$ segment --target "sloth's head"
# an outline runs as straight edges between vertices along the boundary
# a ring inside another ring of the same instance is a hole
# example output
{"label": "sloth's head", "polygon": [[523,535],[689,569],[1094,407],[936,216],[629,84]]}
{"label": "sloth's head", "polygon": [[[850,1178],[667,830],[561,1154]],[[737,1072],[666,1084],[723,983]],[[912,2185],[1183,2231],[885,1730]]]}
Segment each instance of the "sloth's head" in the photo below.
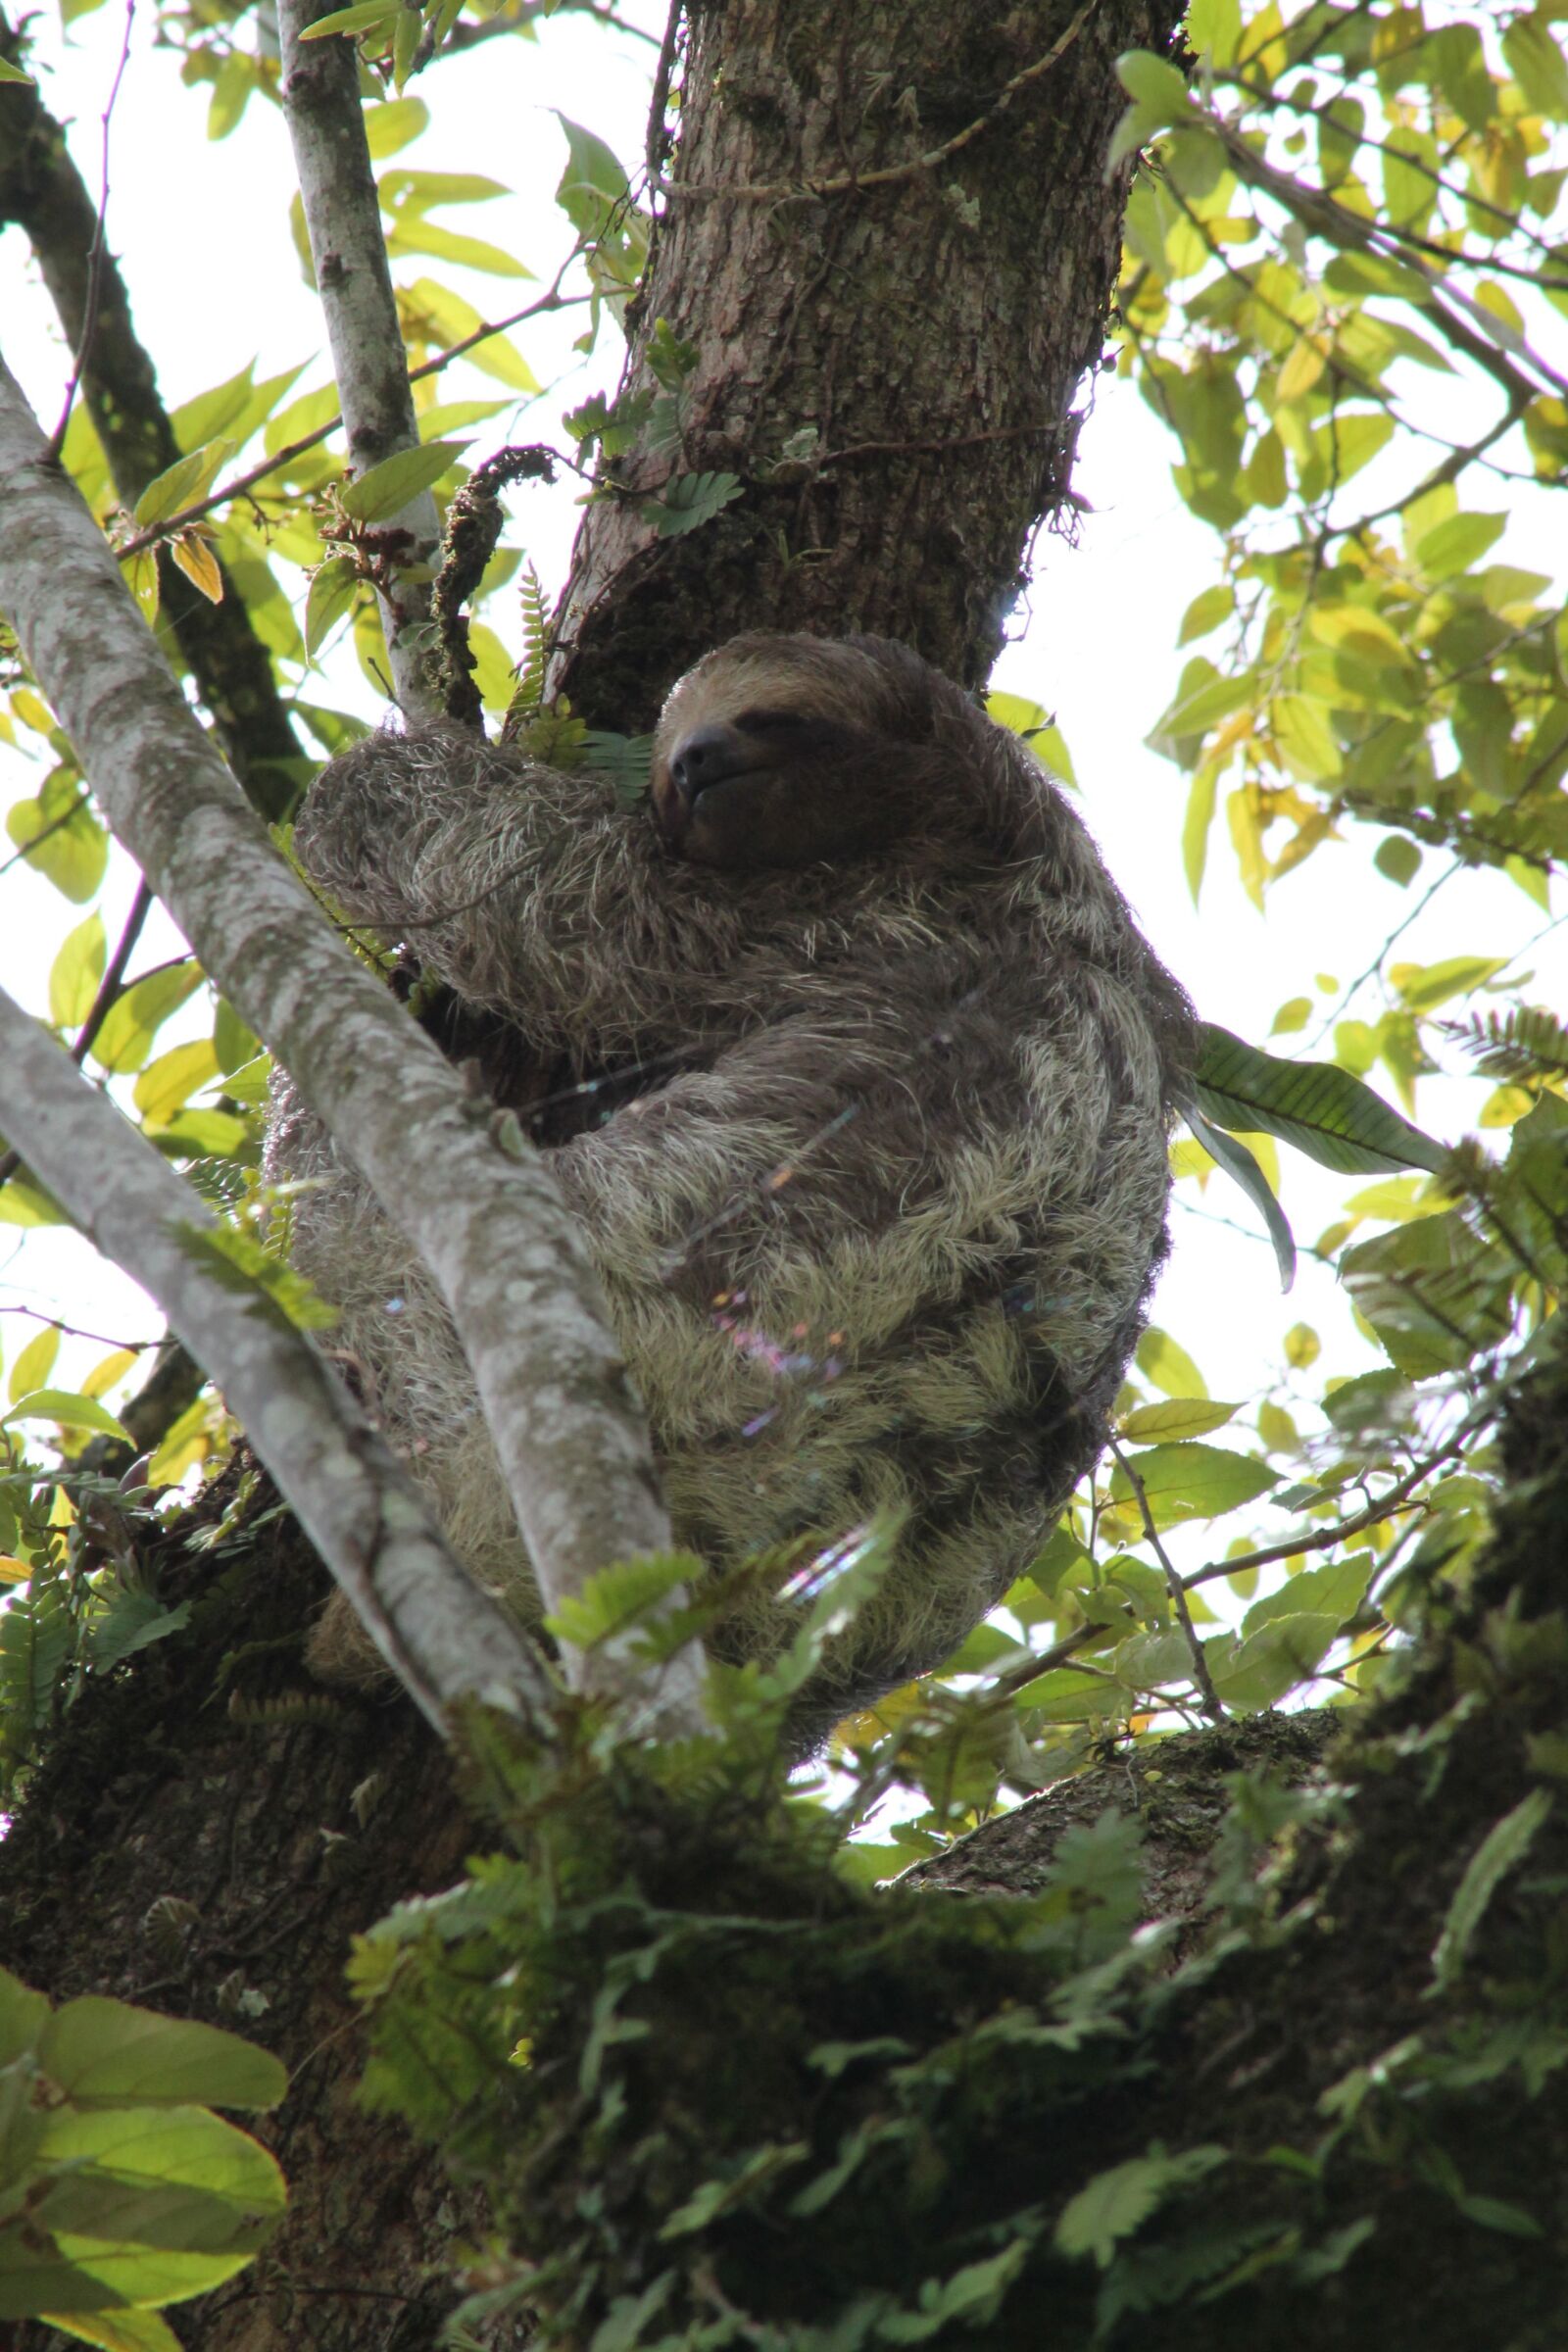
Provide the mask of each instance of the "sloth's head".
{"label": "sloth's head", "polygon": [[864,857],[950,827],[955,735],[990,729],[954,687],[905,647],[874,638],[828,641],[804,636],[753,633],[737,637],[701,661],[673,689],[661,715],[652,758],[654,818],[669,850],[692,863],[731,870],[793,868]]}

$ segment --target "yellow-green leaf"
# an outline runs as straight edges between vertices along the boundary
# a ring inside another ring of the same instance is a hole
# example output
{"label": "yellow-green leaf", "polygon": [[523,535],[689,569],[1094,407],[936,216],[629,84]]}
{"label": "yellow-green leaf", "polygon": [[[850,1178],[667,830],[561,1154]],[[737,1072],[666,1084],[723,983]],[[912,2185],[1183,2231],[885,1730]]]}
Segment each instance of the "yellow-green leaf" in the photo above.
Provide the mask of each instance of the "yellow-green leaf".
{"label": "yellow-green leaf", "polygon": [[144,530],[204,498],[236,446],[231,439],[220,437],[188,454],[156,477],[142,493],[133,510],[136,521]]}
{"label": "yellow-green leaf", "polygon": [[8,1386],[8,1400],[13,1404],[47,1382],[59,1352],[61,1333],[53,1324],[43,1326],[21,1349],[13,1366]]}
{"label": "yellow-green leaf", "polygon": [[83,1023],[92,1007],[104,974],[107,953],[106,937],[101,917],[95,912],[68,934],[54,959],[49,976],[50,1018],[56,1027],[76,1028]]}
{"label": "yellow-green leaf", "polygon": [[1134,1408],[1120,1420],[1119,1429],[1122,1438],[1138,1443],[1190,1438],[1202,1435],[1226,1423],[1238,1409],[1235,1403],[1187,1396]]}
{"label": "yellow-green leaf", "polygon": [[366,471],[342,491],[339,498],[346,513],[361,522],[376,522],[398,514],[439,479],[462,455],[467,444],[442,441],[400,452]]}
{"label": "yellow-green leaf", "polygon": [[1207,1398],[1206,1384],[1193,1359],[1170,1335],[1151,1324],[1139,1340],[1135,1359],[1140,1370],[1168,1396],[1180,1398]]}
{"label": "yellow-green leaf", "polygon": [[138,1077],[133,1092],[134,1102],[149,1124],[164,1125],[195,1092],[219,1075],[219,1063],[212,1040],[207,1037],[173,1048],[149,1064]]}
{"label": "yellow-green leaf", "polygon": [[57,768],[46,781],[37,798],[15,803],[7,812],[7,831],[13,843],[26,854],[26,862],[45,875],[56,889],[74,904],[82,904],[94,897],[104,877],[108,858],[108,836],[91,809],[79,776],[68,768]]}
{"label": "yellow-green leaf", "polygon": [[90,1050],[93,1058],[106,1072],[124,1073],[141,1068],[151,1049],[157,1030],[202,984],[200,968],[190,961],[186,961],[148,975],[131,986],[111,1007]]}
{"label": "yellow-green leaf", "polygon": [[0,1417],[0,1424],[30,1420],[45,1420],[65,1428],[82,1429],[129,1442],[130,1432],[96,1399],[77,1393],[42,1388],[18,1397]]}

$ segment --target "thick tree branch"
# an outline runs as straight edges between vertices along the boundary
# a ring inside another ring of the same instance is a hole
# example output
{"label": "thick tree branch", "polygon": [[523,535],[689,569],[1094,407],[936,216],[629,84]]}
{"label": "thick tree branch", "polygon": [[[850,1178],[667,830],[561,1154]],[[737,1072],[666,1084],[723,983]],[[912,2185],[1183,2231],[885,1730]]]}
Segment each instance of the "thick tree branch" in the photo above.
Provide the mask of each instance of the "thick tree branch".
{"label": "thick tree branch", "polygon": [[217,1383],[323,1559],[350,1594],[386,1659],[436,1730],[446,1732],[450,1707],[472,1699],[522,1714],[542,1737],[550,1725],[554,1688],[542,1659],[527,1639],[459,1563],[396,1458],[312,1345],[259,1291],[242,1297],[203,1240],[220,1232],[219,1219],[100,1092],[78,1076],[50,1036],[0,991],[0,1099],[7,1137],[96,1246],[143,1285]]}
{"label": "thick tree branch", "polygon": [[[99,225],[95,202],[69,154],[64,127],[44,109],[35,86],[8,85],[0,95],[0,226],[14,221],[29,239],[68,343],[83,357],[82,388],[121,504],[130,510],[149,483],[182,455],[157,387],[154,365],[135,333],[125,285],[106,247],[92,261]],[[159,555],[160,607],[213,722],[225,758],[253,804],[269,821],[285,816],[294,800],[305,758],[274,681],[270,655],[253,629],[242,598],[220,561],[224,594],[217,605],[197,591],[166,554]],[[19,38],[0,17],[0,53],[15,58]]]}
{"label": "thick tree branch", "polygon": [[[200,955],[210,977],[273,1051],[432,1272],[461,1331],[546,1604],[575,1591],[596,1566],[670,1543],[644,1429],[584,1248],[538,1155],[503,1132],[386,992],[345,954],[237,796],[153,646],[99,531],[57,468],[13,378],[0,367],[0,595],[32,668],[75,745],[111,823]],[[665,1671],[656,1705],[672,1724],[697,1725],[696,1665],[684,1656]],[[612,1670],[573,1657],[567,1669],[581,1687],[608,1683]]]}
{"label": "thick tree branch", "polygon": [[[358,89],[357,52],[353,40],[333,35],[315,41],[302,37],[322,10],[318,0],[279,0],[278,23],[282,60],[281,94],[347,433],[352,470],[357,475],[419,443]],[[401,576],[432,560],[440,538],[439,522],[432,495],[427,490],[376,527],[375,540],[399,581],[395,593],[380,597],[395,697],[407,712],[431,708],[435,698],[424,674],[424,626],[428,613],[428,585]]]}

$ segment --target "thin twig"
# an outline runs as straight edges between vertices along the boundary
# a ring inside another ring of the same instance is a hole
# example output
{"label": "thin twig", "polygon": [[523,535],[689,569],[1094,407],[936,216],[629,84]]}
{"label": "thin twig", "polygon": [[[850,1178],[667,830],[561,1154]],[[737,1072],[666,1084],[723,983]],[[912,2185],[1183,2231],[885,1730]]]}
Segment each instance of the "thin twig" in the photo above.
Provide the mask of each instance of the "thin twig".
{"label": "thin twig", "polygon": [[1145,1535],[1160,1565],[1194,1663],[1194,1678],[1200,1690],[1203,1712],[1214,1720],[1222,1720],[1227,1712],[1215,1690],[1201,1642],[1197,1633],[1187,1601],[1186,1586],[1162,1544],[1149,1502],[1146,1487],[1140,1474],[1114,1436],[1109,1439],[1109,1450],[1133,1491],[1144,1525]]}
{"label": "thin twig", "polygon": [[1382,1496],[1359,1513],[1315,1532],[1219,1561],[1211,1562],[1182,1579],[1185,1589],[1332,1546],[1387,1519],[1404,1503],[1414,1489],[1444,1462],[1460,1454],[1465,1444],[1482,1424],[1473,1416],[1449,1442],[1429,1455],[1421,1458]]}
{"label": "thin twig", "polygon": [[126,0],[125,21],[121,51],[102,118],[100,192],[92,243],[88,259],[88,279],[80,333],[59,418],[50,442],[50,456],[58,462],[74,401],[86,366],[97,322],[105,250],[106,221],[109,199],[109,155],[111,122],[128,62],[129,47],[134,19],[135,0]]}
{"label": "thin twig", "polygon": [[114,1337],[72,1324],[60,1318],[20,1303],[8,1304],[7,1311],[21,1315],[59,1332],[64,1336],[78,1338],[115,1350],[129,1353],[137,1353],[159,1346],[164,1335],[160,1334],[148,1339],[135,1340]]}
{"label": "thin twig", "polygon": [[92,1005],[71,1050],[71,1057],[79,1065],[83,1062],[109,1012],[123,992],[125,970],[153,903],[153,893],[143,879],[138,886],[113,957],[104,974]]}
{"label": "thin twig", "polygon": [[[70,1052],[78,1066],[82,1063],[110,1009],[123,991],[124,971],[154,899],[144,880],[139,884],[113,958],[107,968],[81,1029]],[[0,1152],[0,1189],[8,1183],[22,1165],[22,1156],[14,1148]]]}
{"label": "thin twig", "polygon": [[[177,512],[131,538],[117,544],[116,553],[122,559],[163,542],[212,511],[229,503],[330,437],[343,423],[338,412],[317,429],[280,449],[196,503]],[[583,249],[578,244],[560,270],[549,291],[534,304],[494,323],[484,322],[469,335],[408,372],[410,385],[439,372],[478,344],[543,313],[576,306],[592,298],[559,295],[562,277]]]}
{"label": "thin twig", "polygon": [[685,0],[671,0],[656,69],[647,122],[645,155],[650,186],[657,186],[661,179],[667,145],[664,122],[681,21]]}

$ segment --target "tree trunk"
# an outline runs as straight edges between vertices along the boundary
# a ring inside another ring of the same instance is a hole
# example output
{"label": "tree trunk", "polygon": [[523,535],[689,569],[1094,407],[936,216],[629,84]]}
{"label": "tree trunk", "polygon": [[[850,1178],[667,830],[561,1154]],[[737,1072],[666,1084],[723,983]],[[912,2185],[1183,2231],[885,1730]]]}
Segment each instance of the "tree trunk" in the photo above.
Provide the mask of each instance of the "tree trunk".
{"label": "tree trunk", "polygon": [[[635,403],[661,390],[648,346],[660,321],[697,356],[682,383],[679,452],[643,436],[614,468],[617,491],[588,509],[562,609],[561,686],[595,724],[647,727],[665,689],[696,657],[742,625],[895,636],[969,686],[985,678],[1021,587],[1030,538],[1068,504],[1077,395],[1101,352],[1131,160],[1106,182],[1103,159],[1124,101],[1112,64],[1128,47],[1163,48],[1183,12],[1161,0],[1074,9],[1058,0],[993,10],[809,0],[738,0],[694,10],[669,194],[634,308],[637,331],[621,393]],[[734,474],[740,493],[703,528],[661,538],[638,507],[674,477]]]}
{"label": "tree trunk", "polygon": [[[710,644],[749,625],[893,634],[971,684],[984,677],[1020,580],[1030,533],[1066,499],[1075,392],[1099,353],[1118,244],[1126,173],[1105,180],[1102,159],[1123,103],[1111,65],[1127,46],[1164,47],[1182,14],[1176,0],[1115,0],[1078,10],[1048,0],[998,11],[933,8],[924,0],[737,0],[695,10],[674,185],[638,302],[628,386],[652,383],[647,345],[661,319],[695,347],[679,459],[633,451],[621,479],[644,497],[670,473],[735,472],[741,493],[705,527],[660,539],[623,496],[590,507],[567,594],[563,684],[596,723],[644,727],[673,675]],[[180,2339],[203,2352],[406,2352],[435,2342],[455,2240],[483,2222],[455,2208],[428,2152],[353,2105],[358,2044],[342,1976],[350,1938],[401,1897],[450,1881],[468,1838],[442,1755],[406,1702],[365,1707],[310,1689],[297,1645],[325,1581],[282,1522],[256,1527],[255,1511],[212,1551],[169,1541],[155,1566],[167,1598],[196,1597],[192,1627],[84,1689],[52,1740],[0,1857],[0,1963],[58,1998],[90,1988],[238,2028],[279,2054],[294,2074],[289,2102],[263,2130],[292,2183],[292,2219],[263,2258],[223,2293],[169,2314]]]}

